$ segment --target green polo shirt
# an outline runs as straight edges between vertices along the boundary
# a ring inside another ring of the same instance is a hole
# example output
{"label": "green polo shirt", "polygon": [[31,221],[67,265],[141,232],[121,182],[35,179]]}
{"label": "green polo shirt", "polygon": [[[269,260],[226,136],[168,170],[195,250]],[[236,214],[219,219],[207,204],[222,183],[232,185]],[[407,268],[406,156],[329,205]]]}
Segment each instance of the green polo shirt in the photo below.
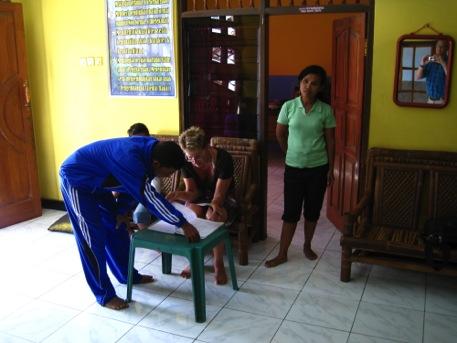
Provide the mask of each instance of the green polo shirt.
{"label": "green polo shirt", "polygon": [[288,126],[288,147],[286,155],[286,164],[292,167],[301,168],[310,168],[328,164],[325,136],[325,128],[334,128],[336,124],[332,109],[329,105],[317,99],[310,112],[306,112],[300,97],[296,98],[285,102],[280,111],[277,122],[280,124]]}

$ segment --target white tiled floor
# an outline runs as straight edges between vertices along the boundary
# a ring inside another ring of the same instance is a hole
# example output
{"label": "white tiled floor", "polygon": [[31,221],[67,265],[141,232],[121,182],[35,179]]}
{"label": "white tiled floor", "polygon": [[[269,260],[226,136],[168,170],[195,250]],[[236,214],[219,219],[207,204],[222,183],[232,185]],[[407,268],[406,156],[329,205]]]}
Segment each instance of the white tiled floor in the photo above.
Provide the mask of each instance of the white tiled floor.
{"label": "white tiled floor", "polygon": [[[0,230],[0,267],[1,275],[0,292],[2,299],[0,306],[0,342],[183,342],[235,342],[324,342],[374,343],[387,342],[457,342],[457,279],[389,269],[375,266],[354,265],[351,283],[339,282],[339,234],[323,215],[320,221],[313,246],[319,254],[319,260],[312,262],[304,259],[301,249],[303,242],[303,229],[300,223],[289,254],[289,262],[274,269],[267,269],[263,266],[264,260],[276,254],[281,225],[282,197],[282,168],[280,163],[270,163],[269,173],[268,222],[268,239],[251,246],[248,266],[236,266],[240,291],[234,292],[230,286],[215,286],[211,274],[207,274],[207,322],[200,325],[194,321],[191,284],[177,275],[185,261],[178,258],[174,260],[173,275],[161,275],[159,255],[152,251],[138,250],[136,266],[144,273],[152,274],[158,279],[154,284],[134,287],[133,297],[134,301],[126,311],[112,311],[98,306],[84,281],[73,235],[47,232],[46,228],[64,213],[45,209],[42,217]],[[124,298],[126,291],[125,286],[114,281],[118,294]]]}

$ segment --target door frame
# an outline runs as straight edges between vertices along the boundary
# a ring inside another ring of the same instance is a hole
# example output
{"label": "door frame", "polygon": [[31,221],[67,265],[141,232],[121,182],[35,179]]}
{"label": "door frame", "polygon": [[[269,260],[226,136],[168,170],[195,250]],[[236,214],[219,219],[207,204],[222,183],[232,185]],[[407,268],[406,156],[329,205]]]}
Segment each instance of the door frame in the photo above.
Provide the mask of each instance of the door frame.
{"label": "door frame", "polygon": [[374,30],[374,20],[375,0],[368,0],[368,4],[351,4],[325,5],[319,6],[320,12],[306,12],[309,7],[295,6],[269,7],[270,0],[260,0],[258,7],[219,9],[199,9],[186,11],[188,0],[180,0],[177,7],[178,21],[178,43],[180,47],[179,59],[179,108],[180,112],[179,125],[180,133],[184,128],[184,98],[187,88],[184,82],[184,76],[187,72],[185,60],[185,53],[182,48],[185,21],[190,18],[231,15],[236,16],[251,15],[258,15],[260,20],[259,55],[259,111],[257,139],[260,147],[260,190],[262,194],[260,196],[261,206],[260,210],[262,218],[260,234],[257,239],[265,239],[267,235],[266,215],[267,197],[267,170],[268,166],[267,143],[267,115],[268,101],[267,97],[268,91],[268,28],[270,16],[287,15],[297,15],[302,14],[315,15],[333,13],[352,13],[363,12],[367,15],[365,25],[366,31],[364,85],[363,96],[363,102],[359,164],[358,198],[360,198],[365,181],[366,159],[368,148],[371,94]]}

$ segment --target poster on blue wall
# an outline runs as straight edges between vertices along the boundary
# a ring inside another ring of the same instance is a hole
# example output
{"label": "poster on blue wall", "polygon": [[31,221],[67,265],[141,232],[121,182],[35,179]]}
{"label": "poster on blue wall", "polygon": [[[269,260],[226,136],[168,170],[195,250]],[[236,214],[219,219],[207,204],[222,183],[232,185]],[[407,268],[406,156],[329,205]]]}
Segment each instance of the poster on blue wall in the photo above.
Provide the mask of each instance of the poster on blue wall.
{"label": "poster on blue wall", "polygon": [[107,12],[109,43],[109,59],[111,95],[122,96],[153,96],[174,97],[176,89],[173,26],[173,13],[172,0],[107,0]]}

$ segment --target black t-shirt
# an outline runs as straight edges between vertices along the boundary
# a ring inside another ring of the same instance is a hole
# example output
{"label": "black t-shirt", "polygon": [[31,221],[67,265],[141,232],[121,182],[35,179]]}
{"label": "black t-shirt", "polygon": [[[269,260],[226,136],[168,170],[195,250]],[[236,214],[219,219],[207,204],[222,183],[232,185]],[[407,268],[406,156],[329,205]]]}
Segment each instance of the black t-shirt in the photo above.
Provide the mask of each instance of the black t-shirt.
{"label": "black t-shirt", "polygon": [[[214,167],[214,172],[210,180],[202,180],[195,170],[191,163],[187,162],[182,169],[183,178],[192,178],[195,182],[199,191],[200,191],[202,195],[198,201],[204,200],[208,202],[212,200],[215,190],[216,184],[218,179],[226,179],[233,178],[234,170],[233,160],[231,155],[226,151],[220,148],[216,148],[217,151],[215,164]],[[234,189],[234,182],[232,179],[229,189],[228,194],[233,193]]]}

